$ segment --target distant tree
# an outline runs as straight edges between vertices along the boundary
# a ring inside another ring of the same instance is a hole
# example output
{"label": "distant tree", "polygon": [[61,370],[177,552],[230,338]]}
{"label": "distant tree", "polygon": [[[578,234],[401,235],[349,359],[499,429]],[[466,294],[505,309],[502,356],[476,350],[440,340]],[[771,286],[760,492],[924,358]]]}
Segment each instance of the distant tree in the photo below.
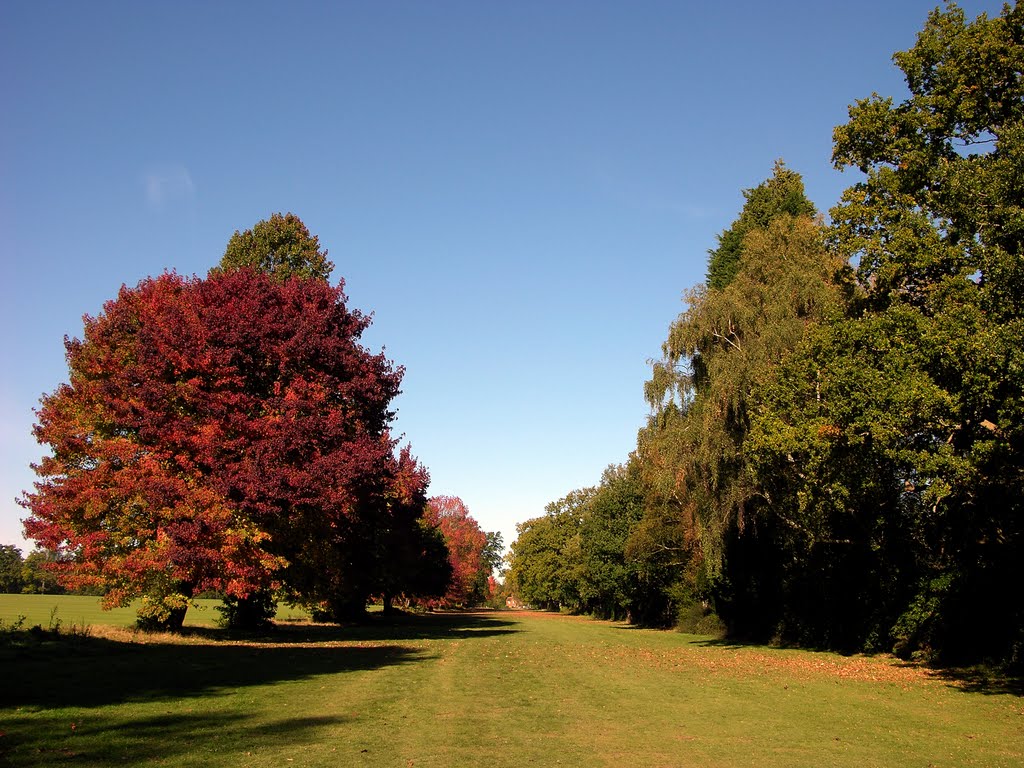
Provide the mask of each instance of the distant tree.
{"label": "distant tree", "polygon": [[362,615],[368,596],[379,589],[395,527],[417,527],[425,473],[417,473],[411,456],[396,457],[388,427],[401,375],[382,355],[371,355],[357,341],[370,320],[346,307],[344,294],[321,279],[281,279],[243,268],[218,272],[203,280],[168,274],[122,290],[97,318],[86,317],[84,339],[66,341],[71,380],[43,399],[35,436],[53,452],[35,467],[40,480],[22,502],[29,510],[27,535],[61,555],[55,567],[68,587],[101,586],[108,606],[143,597],[142,619],[172,628],[180,625],[191,596],[212,589],[242,599],[280,584],[305,603],[323,607],[333,619]]}
{"label": "distant tree", "polygon": [[481,602],[486,599],[486,595],[481,595],[478,582],[480,578],[489,575],[488,563],[490,556],[487,552],[488,538],[461,499],[453,496],[436,496],[428,501],[425,519],[442,533],[448,550],[451,569],[451,582],[440,603],[447,606],[467,606]]}
{"label": "distant tree", "polygon": [[480,556],[481,564],[474,587],[473,603],[486,603],[494,596],[495,574],[500,572],[503,563],[504,545],[502,534],[498,532],[485,532],[486,542]]}
{"label": "distant tree", "polygon": [[327,258],[327,251],[320,249],[318,237],[311,234],[303,222],[296,215],[275,213],[269,219],[257,223],[252,229],[236,233],[231,237],[219,266],[214,271],[228,271],[244,268],[252,269],[269,274],[280,280],[295,277],[309,279],[328,280],[334,266]]}
{"label": "distant tree", "polygon": [[542,609],[579,611],[583,609],[580,587],[581,560],[580,533],[585,508],[597,491],[593,488],[574,490],[566,496],[547,505],[545,515],[517,525],[517,538],[511,547],[506,582],[509,588],[523,603]]}
{"label": "distant tree", "polygon": [[20,593],[24,584],[23,570],[24,566],[21,550],[13,545],[0,545],[0,593]]}
{"label": "distant tree", "polygon": [[23,592],[33,594],[62,594],[67,591],[58,581],[54,571],[58,558],[56,553],[47,549],[36,548],[26,556],[23,566]]}
{"label": "distant tree", "polygon": [[626,557],[626,544],[631,532],[643,517],[643,493],[633,467],[627,466],[609,466],[604,472],[596,493],[584,509],[580,529],[580,596],[586,611],[600,617],[619,619],[637,617],[636,602],[638,589],[636,561]]}

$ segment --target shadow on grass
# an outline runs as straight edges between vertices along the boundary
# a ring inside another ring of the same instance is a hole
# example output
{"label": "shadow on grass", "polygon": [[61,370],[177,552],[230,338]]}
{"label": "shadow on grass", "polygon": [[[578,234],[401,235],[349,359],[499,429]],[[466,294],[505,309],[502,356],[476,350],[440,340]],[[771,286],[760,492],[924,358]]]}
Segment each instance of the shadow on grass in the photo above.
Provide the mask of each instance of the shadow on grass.
{"label": "shadow on grass", "polygon": [[66,763],[79,766],[135,765],[147,762],[174,762],[188,756],[197,764],[205,763],[204,754],[217,763],[229,755],[231,763],[244,762],[244,756],[258,754],[264,749],[280,750],[291,745],[302,745],[318,739],[318,730],[341,724],[352,718],[338,717],[298,717],[251,724],[243,714],[221,712],[201,714],[168,714],[145,717],[128,717],[104,712],[84,714],[75,721],[55,715],[32,715],[17,713],[5,719],[3,734],[0,738],[0,764],[23,766],[30,768]]}
{"label": "shadow on grass", "polygon": [[1024,697],[1024,676],[1020,673],[1010,673],[998,668],[981,666],[969,667],[943,666],[921,662],[895,659],[885,654],[876,654],[840,649],[805,647],[790,644],[776,645],[753,641],[744,641],[735,639],[696,638],[690,642],[697,646],[737,650],[745,648],[754,648],[784,650],[797,650],[809,653],[825,653],[849,657],[857,655],[888,657],[895,666],[926,670],[932,676],[943,681],[950,687],[963,692],[988,695],[1008,695]]}
{"label": "shadow on grass", "polygon": [[[366,623],[351,626],[286,624],[265,635],[243,638],[217,629],[189,628],[180,637],[151,636],[144,642],[129,642],[97,636],[26,631],[0,632],[0,765],[39,766],[65,763],[93,766],[142,763],[152,761],[236,764],[265,748],[280,753],[281,746],[327,743],[332,727],[354,719],[356,715],[251,720],[251,716],[236,710],[233,697],[244,696],[246,687],[311,681],[316,678],[418,663],[435,658],[433,651],[413,641],[482,638],[513,632],[513,622],[480,612],[425,615],[371,616]],[[274,695],[265,688],[248,695]]]}
{"label": "shadow on grass", "polygon": [[1008,674],[1001,671],[983,668],[939,668],[932,670],[934,675],[944,681],[952,687],[967,693],[978,693],[988,695],[1011,695],[1024,698],[1024,677],[1020,674]]}
{"label": "shadow on grass", "polygon": [[[0,647],[0,666],[5,667],[0,693],[0,706],[89,707],[125,702],[198,695],[221,695],[236,688],[412,663],[432,657],[425,649],[403,645],[403,641],[482,638],[519,631],[511,628],[513,622],[478,613],[453,613],[449,614],[374,616],[364,624],[348,626],[330,625],[283,625],[268,633],[256,635],[232,635],[223,630],[187,627],[179,640],[171,636],[159,636],[143,643],[121,642],[100,637],[7,632]],[[374,643],[363,647],[346,643]]]}
{"label": "shadow on grass", "polygon": [[0,688],[0,707],[93,707],[131,702],[175,699],[180,697],[229,695],[242,687],[308,679],[319,676],[366,670],[421,661],[431,656],[420,649],[388,644],[373,647],[297,645],[238,645],[185,642],[128,643],[92,637],[66,637],[6,650],[0,657],[4,672],[4,683]]}
{"label": "shadow on grass", "polygon": [[[277,624],[273,631],[259,636],[267,642],[376,641],[471,639],[490,637],[518,632],[513,621],[496,617],[495,613],[481,612],[453,612],[418,614],[399,612],[387,616],[381,613],[369,614],[364,622],[353,624],[340,625],[332,624],[295,624],[288,622]],[[206,636],[216,636],[216,631],[198,628],[189,631]]]}

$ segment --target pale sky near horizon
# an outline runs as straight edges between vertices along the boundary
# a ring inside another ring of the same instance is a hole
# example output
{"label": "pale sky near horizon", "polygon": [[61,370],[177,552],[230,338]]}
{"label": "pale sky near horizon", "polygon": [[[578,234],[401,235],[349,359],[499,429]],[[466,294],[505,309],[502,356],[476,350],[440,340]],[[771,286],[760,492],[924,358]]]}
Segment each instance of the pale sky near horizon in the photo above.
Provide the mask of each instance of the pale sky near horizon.
{"label": "pale sky near horizon", "polygon": [[[603,467],[626,460],[647,414],[642,387],[687,288],[703,280],[708,250],[742,208],[742,191],[769,177],[776,158],[803,175],[810,199],[825,213],[859,176],[831,169],[831,133],[853,101],[873,93],[906,96],[891,53],[911,47],[935,2],[871,0],[860,2],[557,2],[213,3],[45,2],[8,0],[0,5],[0,262],[3,272],[0,401],[0,543],[23,547],[17,496],[33,482],[29,465],[44,453],[30,434],[39,397],[67,379],[62,343],[124,285],[167,270],[202,275],[219,260],[229,236],[278,211],[297,213],[326,248],[353,306],[375,315],[364,342],[406,368],[395,430],[432,473],[431,494],[460,495],[485,530],[499,530],[511,544],[517,523],[542,514],[547,503],[599,480]],[[1001,1],[961,3],[969,18],[1000,13]]]}

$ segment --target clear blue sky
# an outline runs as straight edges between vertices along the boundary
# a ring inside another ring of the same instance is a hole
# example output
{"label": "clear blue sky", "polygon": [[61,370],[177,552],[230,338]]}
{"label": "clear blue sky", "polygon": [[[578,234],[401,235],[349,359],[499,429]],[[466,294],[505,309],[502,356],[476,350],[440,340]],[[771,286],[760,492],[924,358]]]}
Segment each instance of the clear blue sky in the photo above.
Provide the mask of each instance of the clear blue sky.
{"label": "clear blue sky", "polygon": [[[15,498],[33,482],[28,465],[43,453],[30,434],[39,397],[66,379],[62,338],[81,334],[83,313],[96,314],[121,286],[167,270],[202,275],[217,262],[230,235],[278,211],[297,213],[328,249],[353,306],[376,314],[365,342],[407,368],[396,427],[432,474],[431,493],[460,495],[483,526],[514,540],[516,523],[543,513],[544,504],[598,480],[605,465],[625,460],[647,413],[641,389],[687,287],[703,280],[707,251],[743,205],[741,191],[767,178],[777,157],[804,176],[810,198],[825,212],[856,177],[831,170],[831,132],[853,100],[874,92],[904,96],[903,83],[890,54],[911,46],[933,3],[923,0],[830,2],[574,2],[90,3],[7,0],[0,7],[0,254],[2,258],[0,432],[0,542],[24,546]],[[999,13],[1001,2],[964,2],[968,15]]]}

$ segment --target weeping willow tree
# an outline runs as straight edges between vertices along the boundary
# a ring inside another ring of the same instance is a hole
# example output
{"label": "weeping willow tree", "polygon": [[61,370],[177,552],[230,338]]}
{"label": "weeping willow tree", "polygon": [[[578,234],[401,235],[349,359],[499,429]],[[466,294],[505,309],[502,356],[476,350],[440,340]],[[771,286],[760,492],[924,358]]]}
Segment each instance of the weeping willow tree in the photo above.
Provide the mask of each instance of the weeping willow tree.
{"label": "weeping willow tree", "polygon": [[842,266],[826,252],[813,206],[805,197],[801,177],[779,162],[771,178],[745,194],[747,204],[732,227],[721,235],[709,261],[709,283],[685,293],[686,310],[670,325],[668,337],[644,391],[652,413],[638,440],[638,453],[646,484],[647,535],[655,520],[667,540],[662,548],[648,544],[644,551],[649,557],[674,555],[679,566],[674,598],[678,604],[701,603],[729,615],[734,604],[756,604],[764,585],[771,581],[764,573],[729,572],[727,550],[787,525],[763,513],[766,501],[745,457],[745,441],[760,395],[782,362],[799,343],[813,324],[842,300],[835,280]]}

